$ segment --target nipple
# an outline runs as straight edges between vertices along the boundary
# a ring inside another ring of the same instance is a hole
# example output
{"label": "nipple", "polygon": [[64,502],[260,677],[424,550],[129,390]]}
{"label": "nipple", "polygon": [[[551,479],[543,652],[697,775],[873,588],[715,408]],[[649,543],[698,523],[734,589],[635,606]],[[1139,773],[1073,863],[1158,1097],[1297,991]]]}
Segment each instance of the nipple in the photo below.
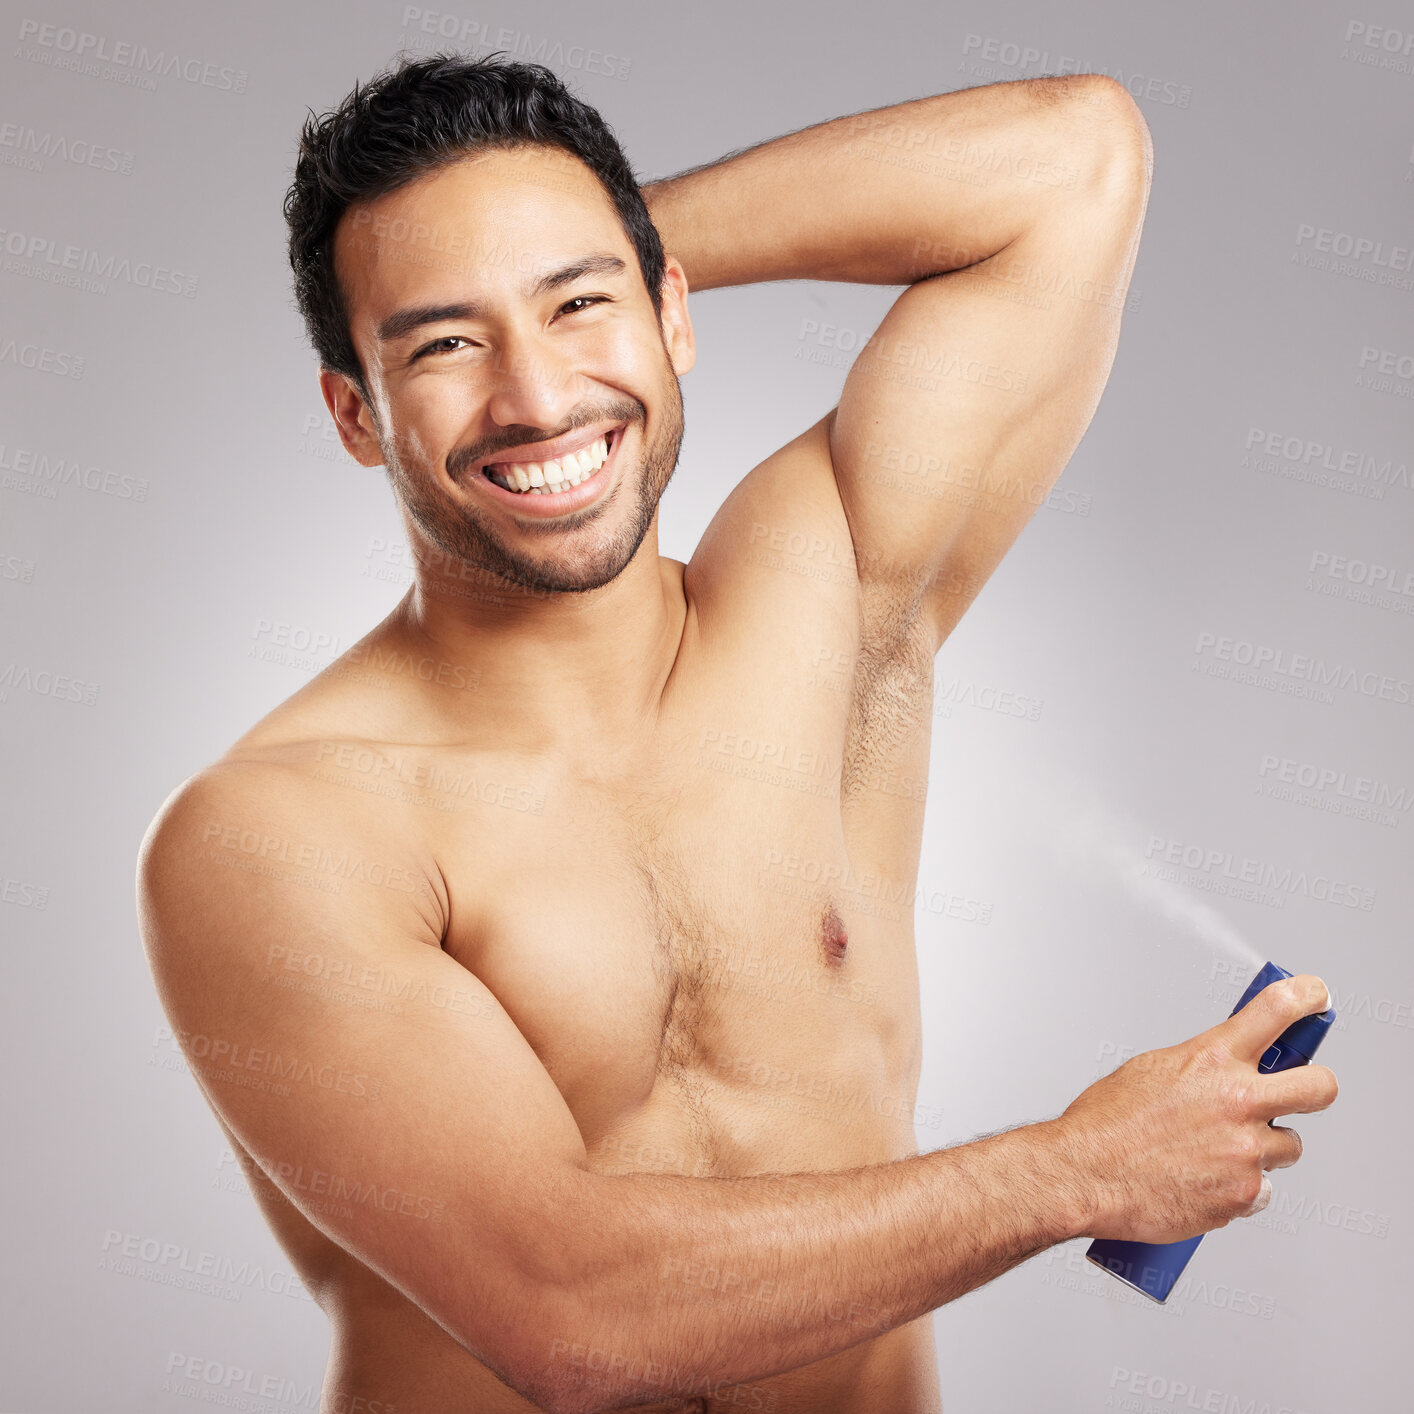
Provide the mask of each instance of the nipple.
{"label": "nipple", "polygon": [[826,907],[822,916],[822,944],[827,962],[837,965],[842,963],[845,957],[848,940],[846,928],[834,905],[830,903]]}

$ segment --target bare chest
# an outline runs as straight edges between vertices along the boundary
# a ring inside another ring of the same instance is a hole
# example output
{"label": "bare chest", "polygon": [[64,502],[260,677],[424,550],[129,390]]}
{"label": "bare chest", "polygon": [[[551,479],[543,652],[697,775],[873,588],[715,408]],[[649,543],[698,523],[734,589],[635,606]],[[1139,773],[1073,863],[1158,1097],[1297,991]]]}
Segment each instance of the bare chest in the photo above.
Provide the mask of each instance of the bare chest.
{"label": "bare chest", "polygon": [[[893,756],[881,759],[876,738],[851,760],[851,701],[839,682],[796,675],[787,689],[697,696],[693,711],[667,719],[634,759],[602,773],[503,763],[501,780],[447,822],[437,853],[451,892],[453,925],[443,946],[491,988],[555,1079],[597,1160],[607,1167],[724,1174],[876,1161],[914,1151],[913,1106],[920,1047],[912,900],[922,791],[900,786],[926,773],[926,742],[898,733]],[[867,755],[875,789],[850,787]]]}

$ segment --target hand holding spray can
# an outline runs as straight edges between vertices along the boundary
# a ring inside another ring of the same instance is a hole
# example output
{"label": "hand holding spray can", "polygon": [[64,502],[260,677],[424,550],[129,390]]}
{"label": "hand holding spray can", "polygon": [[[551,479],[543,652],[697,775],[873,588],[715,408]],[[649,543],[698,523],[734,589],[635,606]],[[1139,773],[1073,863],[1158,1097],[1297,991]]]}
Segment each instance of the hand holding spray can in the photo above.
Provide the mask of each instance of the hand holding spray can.
{"label": "hand holding spray can", "polygon": [[[1092,1242],[1085,1256],[1141,1293],[1161,1303],[1166,1300],[1205,1234],[1176,1242],[1157,1244],[1103,1238]],[[1302,1018],[1282,1032],[1257,1063],[1260,1073],[1274,1073],[1308,1063],[1314,1056],[1336,1016],[1334,1008]],[[1268,961],[1255,976],[1229,1015],[1235,1015],[1266,987],[1293,974]]]}

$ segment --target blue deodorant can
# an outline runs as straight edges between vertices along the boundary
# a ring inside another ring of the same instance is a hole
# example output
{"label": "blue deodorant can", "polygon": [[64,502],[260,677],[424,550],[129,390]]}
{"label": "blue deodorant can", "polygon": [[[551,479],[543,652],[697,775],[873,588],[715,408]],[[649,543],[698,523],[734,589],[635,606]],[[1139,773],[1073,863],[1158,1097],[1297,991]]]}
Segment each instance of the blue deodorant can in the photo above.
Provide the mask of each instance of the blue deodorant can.
{"label": "blue deodorant can", "polygon": [[[1202,1234],[1179,1242],[1157,1244],[1111,1239],[1096,1239],[1087,1250],[1087,1259],[1107,1270],[1139,1292],[1162,1304],[1167,1298],[1202,1239]],[[1269,1074],[1309,1063],[1337,1014],[1333,1008],[1302,1018],[1286,1029],[1259,1059],[1258,1068]],[[1294,975],[1268,961],[1254,977],[1229,1015],[1234,1015],[1269,984]]]}

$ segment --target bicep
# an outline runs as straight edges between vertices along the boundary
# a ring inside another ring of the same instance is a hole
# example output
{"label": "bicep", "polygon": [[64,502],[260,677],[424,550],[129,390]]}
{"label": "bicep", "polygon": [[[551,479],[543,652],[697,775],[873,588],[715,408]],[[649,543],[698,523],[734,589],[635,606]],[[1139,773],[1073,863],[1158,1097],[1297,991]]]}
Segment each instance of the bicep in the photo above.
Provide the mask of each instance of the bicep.
{"label": "bicep", "polygon": [[939,646],[1045,497],[1069,459],[1093,415],[1115,354],[1125,288],[1134,258],[1145,187],[1120,176],[1082,199],[1055,200],[1002,251],[974,265],[921,280],[902,292],[846,378],[831,430],[831,454],[862,577],[893,585],[901,596],[915,596]]}
{"label": "bicep", "polygon": [[401,1291],[505,1379],[517,1370],[517,1327],[529,1302],[550,1316],[557,1290],[556,1183],[584,1164],[585,1150],[572,1114],[528,1043],[486,986],[439,948],[418,899],[414,870],[396,849],[342,836],[337,819],[299,818],[247,791],[236,806],[200,785],[170,803],[145,842],[140,881],[144,938],[170,1025],[213,1109],[284,1195],[322,1232]]}

